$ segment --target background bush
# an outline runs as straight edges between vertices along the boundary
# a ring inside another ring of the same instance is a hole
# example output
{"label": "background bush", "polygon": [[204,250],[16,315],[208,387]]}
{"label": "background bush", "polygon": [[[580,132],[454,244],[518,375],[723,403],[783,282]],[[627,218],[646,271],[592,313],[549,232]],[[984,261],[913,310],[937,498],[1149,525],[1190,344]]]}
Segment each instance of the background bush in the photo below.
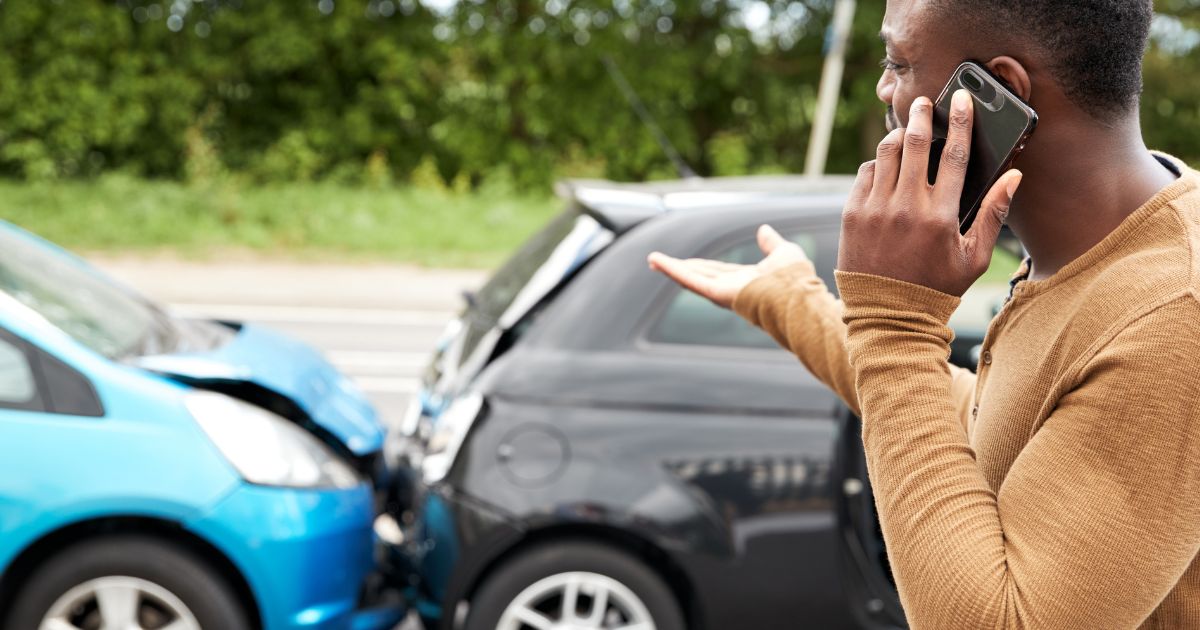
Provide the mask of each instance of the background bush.
{"label": "background bush", "polygon": [[[673,169],[607,74],[602,59],[609,57],[619,66],[684,157],[701,175],[802,170],[832,0],[459,0],[436,12],[413,0],[9,0],[0,2],[0,177],[45,180],[94,176],[105,172],[206,183],[234,174],[260,182],[326,180],[355,185],[413,181],[469,189],[497,180],[519,189],[544,188],[557,176],[583,175],[633,179],[674,175]],[[1197,163],[1200,155],[1200,83],[1191,79],[1198,68],[1198,0],[1161,0],[1147,65],[1144,113],[1149,143]],[[882,131],[882,108],[874,99],[882,2],[860,2],[829,169],[848,173],[870,152]]]}

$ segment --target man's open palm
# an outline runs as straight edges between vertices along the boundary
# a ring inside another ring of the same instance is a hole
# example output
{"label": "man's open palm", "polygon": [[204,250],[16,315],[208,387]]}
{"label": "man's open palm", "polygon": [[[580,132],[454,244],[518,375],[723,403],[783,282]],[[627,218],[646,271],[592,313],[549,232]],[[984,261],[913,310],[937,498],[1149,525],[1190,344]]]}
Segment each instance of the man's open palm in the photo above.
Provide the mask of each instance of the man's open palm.
{"label": "man's open palm", "polygon": [[798,262],[809,260],[800,246],[785,239],[775,230],[765,225],[758,230],[757,237],[758,243],[766,257],[754,266],[702,259],[681,260],[656,252],[650,254],[648,261],[651,268],[663,273],[684,287],[708,299],[721,307],[730,308],[739,291],[755,279]]}

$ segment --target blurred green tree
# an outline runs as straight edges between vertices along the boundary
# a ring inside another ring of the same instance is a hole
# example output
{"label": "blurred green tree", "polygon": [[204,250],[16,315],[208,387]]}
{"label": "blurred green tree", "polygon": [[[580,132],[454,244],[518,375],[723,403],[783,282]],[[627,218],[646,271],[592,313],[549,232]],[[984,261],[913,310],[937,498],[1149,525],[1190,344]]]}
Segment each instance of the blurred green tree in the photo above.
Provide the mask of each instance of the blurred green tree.
{"label": "blurred green tree", "polygon": [[185,130],[202,100],[203,85],[188,76],[186,69],[171,63],[172,49],[178,44],[166,29],[137,29],[128,12],[119,10],[111,4],[92,1],[67,4],[60,2],[11,2],[0,5],[0,38],[7,52],[0,59],[0,169],[7,173],[37,179],[93,173],[109,167],[151,173],[176,171]]}
{"label": "blurred green tree", "polygon": [[1175,155],[1188,161],[1194,166],[1200,163],[1200,83],[1193,79],[1200,71],[1200,0],[1155,0],[1156,9],[1159,13],[1153,25],[1151,43],[1146,57],[1142,109],[1143,128],[1148,145]]}
{"label": "blurred green tree", "polygon": [[[606,72],[603,59],[612,59],[686,161],[701,175],[802,170],[833,0],[454,0],[430,7],[417,0],[41,0],[0,2],[0,86],[0,176],[36,179],[87,176],[115,169],[139,175],[204,181],[230,172],[264,181],[327,179],[355,182],[428,181],[431,173],[447,185],[543,188],[564,174],[636,179],[674,176],[672,165]],[[1158,0],[1154,36],[1147,58],[1144,114],[1148,143],[1187,159],[1200,160],[1200,85],[1189,79],[1200,64],[1200,0]],[[874,98],[883,3],[858,2],[828,170],[851,173],[882,135],[882,107]]]}

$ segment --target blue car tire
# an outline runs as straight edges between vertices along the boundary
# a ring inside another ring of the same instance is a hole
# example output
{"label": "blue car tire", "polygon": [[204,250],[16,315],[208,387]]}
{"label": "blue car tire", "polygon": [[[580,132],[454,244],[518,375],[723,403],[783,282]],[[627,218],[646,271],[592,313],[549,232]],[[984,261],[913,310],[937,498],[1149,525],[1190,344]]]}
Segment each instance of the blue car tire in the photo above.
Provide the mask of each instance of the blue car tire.
{"label": "blue car tire", "polygon": [[[564,625],[573,628],[606,628],[638,625],[656,630],[684,630],[685,626],[680,607],[671,589],[657,573],[644,562],[616,548],[590,542],[565,540],[543,543],[506,561],[486,578],[470,605],[465,630],[524,630],[528,628]],[[538,623],[530,623],[530,615],[540,618]]]}
{"label": "blue car tire", "polygon": [[89,630],[112,627],[162,628],[167,626],[203,630],[247,630],[251,628],[241,602],[223,578],[192,552],[155,538],[124,535],[88,541],[69,547],[43,563],[25,583],[9,616],[0,627],[16,629],[55,627]]}

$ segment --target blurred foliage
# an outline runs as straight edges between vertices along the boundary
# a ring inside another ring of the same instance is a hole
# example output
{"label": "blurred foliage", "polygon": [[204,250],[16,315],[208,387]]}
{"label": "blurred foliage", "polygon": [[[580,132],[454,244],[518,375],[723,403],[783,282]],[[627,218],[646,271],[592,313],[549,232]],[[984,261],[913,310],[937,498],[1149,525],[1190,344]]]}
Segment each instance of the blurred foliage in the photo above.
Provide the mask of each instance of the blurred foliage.
{"label": "blurred foliage", "polygon": [[[544,187],[557,176],[581,175],[631,179],[674,176],[672,166],[606,72],[602,59],[612,58],[688,163],[702,175],[802,170],[833,0],[442,0],[436,10],[415,0],[0,0],[0,86],[0,176],[45,180],[118,173],[180,180],[208,188],[232,176],[266,182],[317,180],[374,187],[404,181],[456,190],[495,184],[523,189]],[[1200,0],[1158,0],[1159,17],[1147,62],[1145,108],[1148,143],[1193,161],[1200,159],[1200,84],[1189,78],[1199,69]],[[882,134],[882,109],[874,97],[883,2],[859,2],[828,170],[850,173]]]}
{"label": "blurred foliage", "polygon": [[1194,166],[1200,163],[1200,83],[1193,79],[1200,70],[1200,0],[1155,0],[1155,6],[1159,14],[1153,26],[1150,50],[1145,60],[1142,111],[1143,128],[1148,145],[1173,154],[1184,159]]}

